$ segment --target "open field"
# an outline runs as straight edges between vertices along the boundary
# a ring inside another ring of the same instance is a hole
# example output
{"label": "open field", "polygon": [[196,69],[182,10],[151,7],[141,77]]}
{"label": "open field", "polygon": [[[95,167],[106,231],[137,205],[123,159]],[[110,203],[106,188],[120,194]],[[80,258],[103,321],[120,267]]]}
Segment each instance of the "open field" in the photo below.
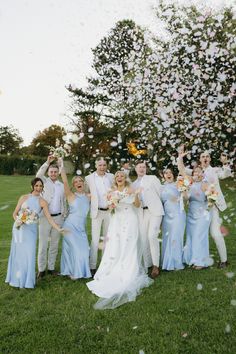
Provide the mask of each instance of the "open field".
{"label": "open field", "polygon": [[[20,290],[9,287],[5,282],[6,271],[11,239],[12,217],[12,212],[19,196],[29,191],[31,176],[0,176],[0,315],[0,353],[66,353],[107,353],[132,354],[136,353],[155,354],[232,354],[236,353],[236,222],[235,209],[236,191],[235,182],[232,178],[225,181],[222,185],[229,207],[224,214],[224,225],[228,227],[230,232],[226,239],[230,266],[225,270],[217,269],[216,264],[218,260],[215,244],[210,240],[211,253],[214,257],[215,263],[211,268],[200,271],[190,269],[174,272],[162,272],[160,276],[151,287],[144,290],[134,303],[126,304],[114,310],[97,311],[93,309],[93,305],[96,301],[96,297],[90,293],[85,284],[87,280],[73,281],[66,278],[48,276],[37,283],[37,287],[33,290]],[[60,256],[56,266],[59,270]]]}

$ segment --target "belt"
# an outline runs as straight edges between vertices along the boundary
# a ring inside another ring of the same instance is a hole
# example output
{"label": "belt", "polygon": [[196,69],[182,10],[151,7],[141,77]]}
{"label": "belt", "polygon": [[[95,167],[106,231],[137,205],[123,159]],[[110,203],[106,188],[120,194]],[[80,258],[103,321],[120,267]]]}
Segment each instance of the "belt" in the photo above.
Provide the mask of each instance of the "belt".
{"label": "belt", "polygon": [[143,209],[148,209],[148,207],[146,206],[144,207],[141,208]]}
{"label": "belt", "polygon": [[98,210],[105,211],[109,210],[107,209],[109,208],[98,208]]}
{"label": "belt", "polygon": [[52,217],[58,216],[62,214],[60,213],[56,213],[58,214],[51,214]]}

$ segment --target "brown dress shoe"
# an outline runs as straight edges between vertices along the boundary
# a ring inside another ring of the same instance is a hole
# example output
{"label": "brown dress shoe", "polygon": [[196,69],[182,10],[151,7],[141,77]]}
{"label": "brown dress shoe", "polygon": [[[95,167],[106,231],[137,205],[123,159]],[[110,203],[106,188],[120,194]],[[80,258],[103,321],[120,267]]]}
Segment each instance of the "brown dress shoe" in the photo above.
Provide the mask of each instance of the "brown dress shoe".
{"label": "brown dress shoe", "polygon": [[224,261],[226,262],[219,262],[218,264],[218,268],[222,269],[226,268],[229,264],[228,261]]}
{"label": "brown dress shoe", "polygon": [[151,278],[153,279],[157,278],[160,274],[160,270],[159,267],[155,266],[153,266],[151,274]]}
{"label": "brown dress shoe", "polygon": [[44,271],[40,272],[38,272],[37,277],[38,279],[42,279],[44,276],[45,278],[46,272]]}

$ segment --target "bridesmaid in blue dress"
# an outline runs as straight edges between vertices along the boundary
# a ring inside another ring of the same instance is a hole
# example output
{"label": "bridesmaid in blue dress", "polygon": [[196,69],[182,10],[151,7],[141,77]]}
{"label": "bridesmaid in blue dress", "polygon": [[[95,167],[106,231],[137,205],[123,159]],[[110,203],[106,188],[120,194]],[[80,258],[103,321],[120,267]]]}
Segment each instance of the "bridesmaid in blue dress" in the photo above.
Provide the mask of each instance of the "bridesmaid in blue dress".
{"label": "bridesmaid in blue dress", "polygon": [[208,211],[207,206],[207,199],[205,193],[208,187],[207,183],[203,182],[203,172],[201,166],[196,166],[193,170],[193,183],[190,187],[189,194],[189,205],[187,217],[186,232],[186,244],[184,248],[184,262],[189,265],[190,265],[195,269],[202,269],[207,267],[211,265],[212,261],[209,254],[209,230],[212,214],[211,216],[211,211]]}
{"label": "bridesmaid in blue dress", "polygon": [[182,260],[183,254],[183,243],[185,227],[186,219],[186,214],[183,207],[183,204],[180,203],[180,194],[174,181],[174,175],[172,169],[166,169],[164,172],[165,183],[162,188],[161,197],[163,204],[165,213],[163,218],[162,225],[162,270],[175,270],[184,269],[184,265]]}
{"label": "bridesmaid in blue dress", "polygon": [[79,176],[75,176],[72,180],[72,185],[76,191],[75,193],[70,190],[62,159],[59,159],[59,165],[61,165],[61,175],[65,190],[65,194],[69,205],[69,213],[63,225],[63,229],[65,229],[65,234],[63,238],[62,244],[61,267],[61,275],[68,276],[73,280],[81,278],[90,278],[91,276],[89,261],[89,245],[86,232],[86,219],[89,209],[90,202],[89,199],[84,192],[84,180]]}
{"label": "bridesmaid in blue dress", "polygon": [[[34,178],[31,182],[32,191],[29,194],[21,196],[13,213],[14,223],[12,231],[12,238],[10,254],[8,262],[7,276],[5,282],[14,287],[23,288],[34,288],[36,281],[35,267],[36,259],[36,246],[38,231],[38,226],[37,224],[39,212],[43,209],[45,215],[52,226],[60,232],[63,231],[54,221],[49,212],[47,203],[40,195],[43,189],[43,181],[39,178]],[[29,210],[31,215],[30,220],[21,224],[19,221],[19,216],[25,209]]]}

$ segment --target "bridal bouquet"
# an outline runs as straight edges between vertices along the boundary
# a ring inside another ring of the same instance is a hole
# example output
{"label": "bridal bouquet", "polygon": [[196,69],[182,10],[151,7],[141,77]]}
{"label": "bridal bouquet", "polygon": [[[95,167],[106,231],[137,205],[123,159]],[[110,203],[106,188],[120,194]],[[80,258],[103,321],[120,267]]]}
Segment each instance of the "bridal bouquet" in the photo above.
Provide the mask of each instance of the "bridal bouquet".
{"label": "bridal bouquet", "polygon": [[117,206],[118,206],[119,202],[128,195],[125,191],[121,192],[117,191],[111,191],[106,195],[108,207],[111,213],[114,214]]}
{"label": "bridal bouquet", "polygon": [[65,146],[60,146],[60,142],[58,138],[56,141],[56,147],[50,146],[47,147],[50,149],[50,155],[58,159],[59,158],[63,158],[69,155],[70,150],[70,146],[67,144],[63,145]]}
{"label": "bridal bouquet", "polygon": [[22,224],[26,224],[28,225],[32,224],[37,223],[39,218],[38,214],[33,211],[32,211],[28,208],[21,208],[21,209],[18,214],[16,219],[15,224],[16,228],[19,229]]}
{"label": "bridal bouquet", "polygon": [[215,188],[215,185],[213,184],[211,184],[207,190],[205,192],[206,198],[207,196],[208,208],[209,208],[213,207],[216,203],[218,198],[218,193]]}
{"label": "bridal bouquet", "polygon": [[177,188],[180,193],[180,208],[183,212],[184,210],[184,196],[183,194],[184,192],[188,192],[190,187],[192,183],[192,179],[191,178],[187,176],[183,177],[184,176],[178,176],[176,186],[177,184]]}
{"label": "bridal bouquet", "polygon": [[188,191],[192,183],[192,182],[191,178],[187,176],[183,177],[184,176],[179,176],[177,179],[177,188],[179,192],[183,192]]}

